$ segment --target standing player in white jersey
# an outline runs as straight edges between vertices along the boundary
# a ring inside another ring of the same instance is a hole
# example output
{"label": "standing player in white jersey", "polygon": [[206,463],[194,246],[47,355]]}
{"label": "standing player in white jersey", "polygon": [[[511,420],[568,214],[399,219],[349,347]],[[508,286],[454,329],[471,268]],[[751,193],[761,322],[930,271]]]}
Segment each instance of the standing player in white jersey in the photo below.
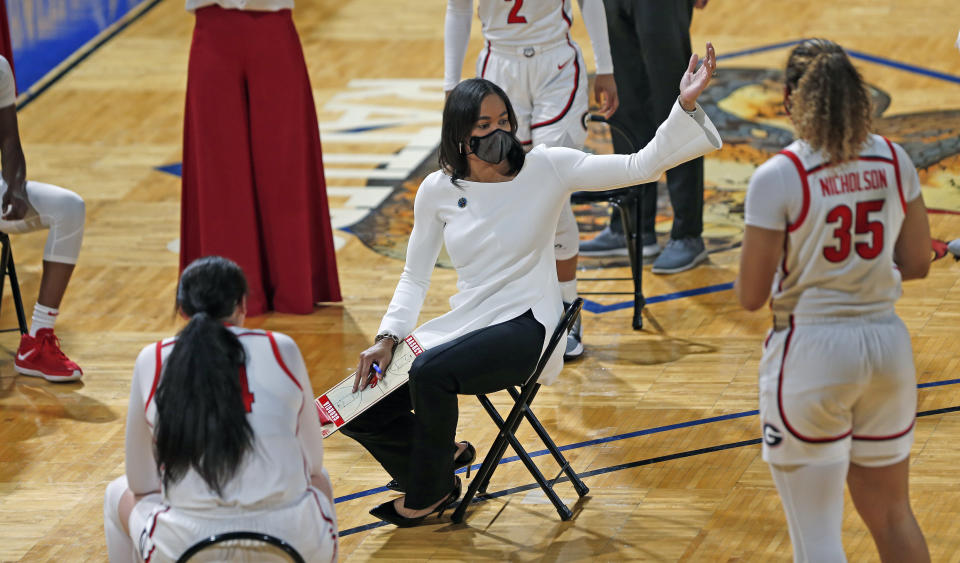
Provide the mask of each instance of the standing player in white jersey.
{"label": "standing player in white jersey", "polygon": [[916,170],[904,149],[884,138],[869,133],[871,105],[864,83],[841,47],[827,40],[807,40],[793,49],[786,65],[785,103],[799,139],[760,167],[750,181],[745,204],[745,231],[736,290],[740,303],[749,310],[760,309],[772,292],[774,326],[764,343],[760,372],[760,414],[763,427],[763,452],[784,505],[796,561],[845,561],[841,538],[845,478],[856,507],[871,532],[883,561],[930,561],[925,541],[910,507],[908,488],[909,459],[916,411],[916,385],[910,335],[893,308],[901,293],[901,280],[926,277],[930,260],[930,232]]}
{"label": "standing player in white jersey", "polygon": [[61,302],[78,258],[82,242],[85,218],[85,202],[74,192],[52,185],[26,180],[26,164],[19,136],[16,108],[16,89],[14,76],[8,61],[0,55],[0,153],[2,164],[0,232],[11,234],[48,229],[39,293],[33,312],[29,333],[22,336],[14,364],[17,372],[56,382],[74,381],[82,376],[82,369],[61,351],[54,329]]}
{"label": "standing player in white jersey", "polygon": [[[195,542],[214,534],[241,530],[270,534],[291,544],[308,562],[337,560],[337,531],[331,483],[322,463],[322,435],[309,378],[297,344],[283,334],[241,328],[246,314],[247,283],[241,269],[228,259],[214,256],[197,259],[183,271],[176,300],[181,313],[191,319],[178,336],[146,346],[136,360],[126,425],[126,475],[111,482],[105,494],[104,523],[110,562],[175,560]],[[252,555],[252,560],[262,560],[262,553]]]}
{"label": "standing player in white jersey", "polygon": [[[581,149],[587,137],[585,121],[588,105],[586,69],[579,46],[570,38],[569,30],[572,23],[571,0],[479,0],[478,11],[486,44],[477,61],[475,76],[493,81],[506,92],[513,105],[518,123],[517,136],[527,149],[540,144]],[[596,64],[595,97],[601,104],[600,113],[609,118],[619,106],[609,46],[606,19],[602,0],[578,0],[594,51]],[[445,63],[444,89],[448,94],[460,80],[471,28],[473,0],[448,0],[445,24]],[[568,200],[559,218],[555,240],[555,253],[558,277],[564,301],[569,304],[577,298],[576,271],[579,248],[579,235],[576,221]],[[564,358],[569,359],[582,355],[582,329],[579,319],[568,337]]]}

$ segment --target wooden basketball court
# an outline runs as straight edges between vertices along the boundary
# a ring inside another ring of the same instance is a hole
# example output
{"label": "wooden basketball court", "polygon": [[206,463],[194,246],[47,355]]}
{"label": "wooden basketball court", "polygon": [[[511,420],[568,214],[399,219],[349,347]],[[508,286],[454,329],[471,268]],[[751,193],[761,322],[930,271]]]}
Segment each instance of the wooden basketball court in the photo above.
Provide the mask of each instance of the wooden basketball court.
{"label": "wooden basketball court", "polygon": [[[339,434],[327,440],[325,462],[337,492],[341,560],[789,561],[792,551],[779,499],[760,454],[756,383],[761,340],[770,323],[768,312],[743,313],[729,288],[738,268],[743,192],[751,171],[768,156],[764,126],[786,126],[778,105],[779,88],[768,72],[781,70],[791,43],[804,37],[825,36],[851,49],[857,66],[887,105],[876,129],[927,156],[921,175],[934,237],[944,242],[960,237],[960,54],[954,46],[958,26],[954,0],[919,0],[782,3],[715,0],[693,19],[694,48],[713,40],[721,57],[719,74],[728,87],[716,106],[755,125],[707,160],[706,234],[712,252],[710,263],[674,277],[645,274],[645,330],[631,331],[629,296],[591,296],[584,318],[586,355],[566,368],[557,384],[541,391],[534,409],[592,491],[563,523],[519,461],[500,465],[489,487],[495,497],[472,507],[465,525],[440,522],[406,531],[379,525],[366,511],[391,497],[379,489],[389,478],[359,445]],[[135,12],[125,28],[66,72],[20,111],[20,126],[30,178],[71,188],[86,198],[87,218],[85,245],[56,329],[66,351],[86,371],[82,383],[55,385],[14,373],[15,333],[0,338],[0,561],[105,561],[101,503],[106,484],[124,471],[124,423],[133,361],[140,348],[179,329],[173,310],[177,263],[182,116],[192,18],[178,1],[165,0]],[[371,341],[401,271],[414,180],[439,139],[444,2],[415,0],[318,0],[300,3],[295,13],[316,95],[345,302],[319,308],[310,316],[271,315],[250,320],[249,325],[289,333],[301,346],[317,393],[349,374],[359,352]],[[919,417],[912,459],[912,502],[935,561],[960,561],[960,449],[960,265],[948,256],[935,261],[928,280],[906,283],[898,309],[913,337],[919,384]],[[35,301],[45,233],[13,236],[14,252],[27,308]],[[493,426],[474,398],[462,397],[459,434],[484,452],[494,437]],[[848,497],[843,540],[850,560],[877,560],[876,550]],[[457,278],[450,269],[437,269],[421,320],[445,312]],[[622,262],[585,261],[584,278],[627,276]],[[581,291],[628,291],[628,281],[581,282]],[[3,328],[17,325],[7,288],[0,319]],[[481,49],[479,26],[475,20],[468,60]],[[585,228],[595,227],[597,210],[579,209]],[[585,30],[577,20],[574,37],[589,51]],[[551,459],[536,458],[549,477],[557,473]],[[519,435],[534,450],[541,449],[526,428]],[[577,495],[563,483],[560,496],[573,503]],[[661,234],[669,231],[668,213],[657,226]]]}

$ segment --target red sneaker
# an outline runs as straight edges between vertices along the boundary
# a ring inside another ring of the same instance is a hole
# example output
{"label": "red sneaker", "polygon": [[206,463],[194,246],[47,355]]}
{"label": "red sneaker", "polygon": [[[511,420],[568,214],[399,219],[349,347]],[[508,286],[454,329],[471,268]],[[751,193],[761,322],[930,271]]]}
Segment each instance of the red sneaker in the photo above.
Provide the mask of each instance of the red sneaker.
{"label": "red sneaker", "polygon": [[37,330],[36,338],[26,334],[22,335],[15,361],[15,370],[21,374],[40,377],[52,382],[65,382],[77,380],[82,377],[82,371],[78,365],[67,357],[60,349],[59,341],[51,328]]}

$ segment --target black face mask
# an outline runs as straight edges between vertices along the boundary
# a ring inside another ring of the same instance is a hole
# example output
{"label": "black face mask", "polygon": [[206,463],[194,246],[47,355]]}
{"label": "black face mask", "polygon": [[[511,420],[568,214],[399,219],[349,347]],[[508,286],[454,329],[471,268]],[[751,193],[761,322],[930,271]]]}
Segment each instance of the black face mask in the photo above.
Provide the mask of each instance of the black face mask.
{"label": "black face mask", "polygon": [[511,151],[518,149],[522,150],[522,146],[518,139],[511,132],[502,129],[498,129],[485,136],[481,137],[472,136],[469,140],[469,146],[471,150],[477,157],[486,162],[493,164],[498,164],[508,157]]}

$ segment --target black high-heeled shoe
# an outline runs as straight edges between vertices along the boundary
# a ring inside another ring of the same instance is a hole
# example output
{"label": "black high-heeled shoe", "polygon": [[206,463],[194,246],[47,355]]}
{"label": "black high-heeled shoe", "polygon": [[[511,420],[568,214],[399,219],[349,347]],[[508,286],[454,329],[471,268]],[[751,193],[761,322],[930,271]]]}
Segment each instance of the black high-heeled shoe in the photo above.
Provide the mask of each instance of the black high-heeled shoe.
{"label": "black high-heeled shoe", "polygon": [[458,476],[454,476],[455,482],[454,487],[444,500],[431,512],[422,516],[411,518],[404,517],[398,513],[395,507],[395,499],[389,500],[370,510],[369,513],[381,520],[395,525],[401,528],[413,527],[421,524],[429,516],[435,513],[439,513],[438,518],[442,517],[445,510],[457,504],[461,493],[461,481]]}
{"label": "black high-heeled shoe", "polygon": [[[466,445],[466,449],[454,458],[454,471],[467,466],[466,478],[470,477],[471,466],[476,457],[476,449],[469,441],[463,441]],[[388,482],[385,486],[386,488],[401,493],[405,492],[402,486],[395,479]]]}

